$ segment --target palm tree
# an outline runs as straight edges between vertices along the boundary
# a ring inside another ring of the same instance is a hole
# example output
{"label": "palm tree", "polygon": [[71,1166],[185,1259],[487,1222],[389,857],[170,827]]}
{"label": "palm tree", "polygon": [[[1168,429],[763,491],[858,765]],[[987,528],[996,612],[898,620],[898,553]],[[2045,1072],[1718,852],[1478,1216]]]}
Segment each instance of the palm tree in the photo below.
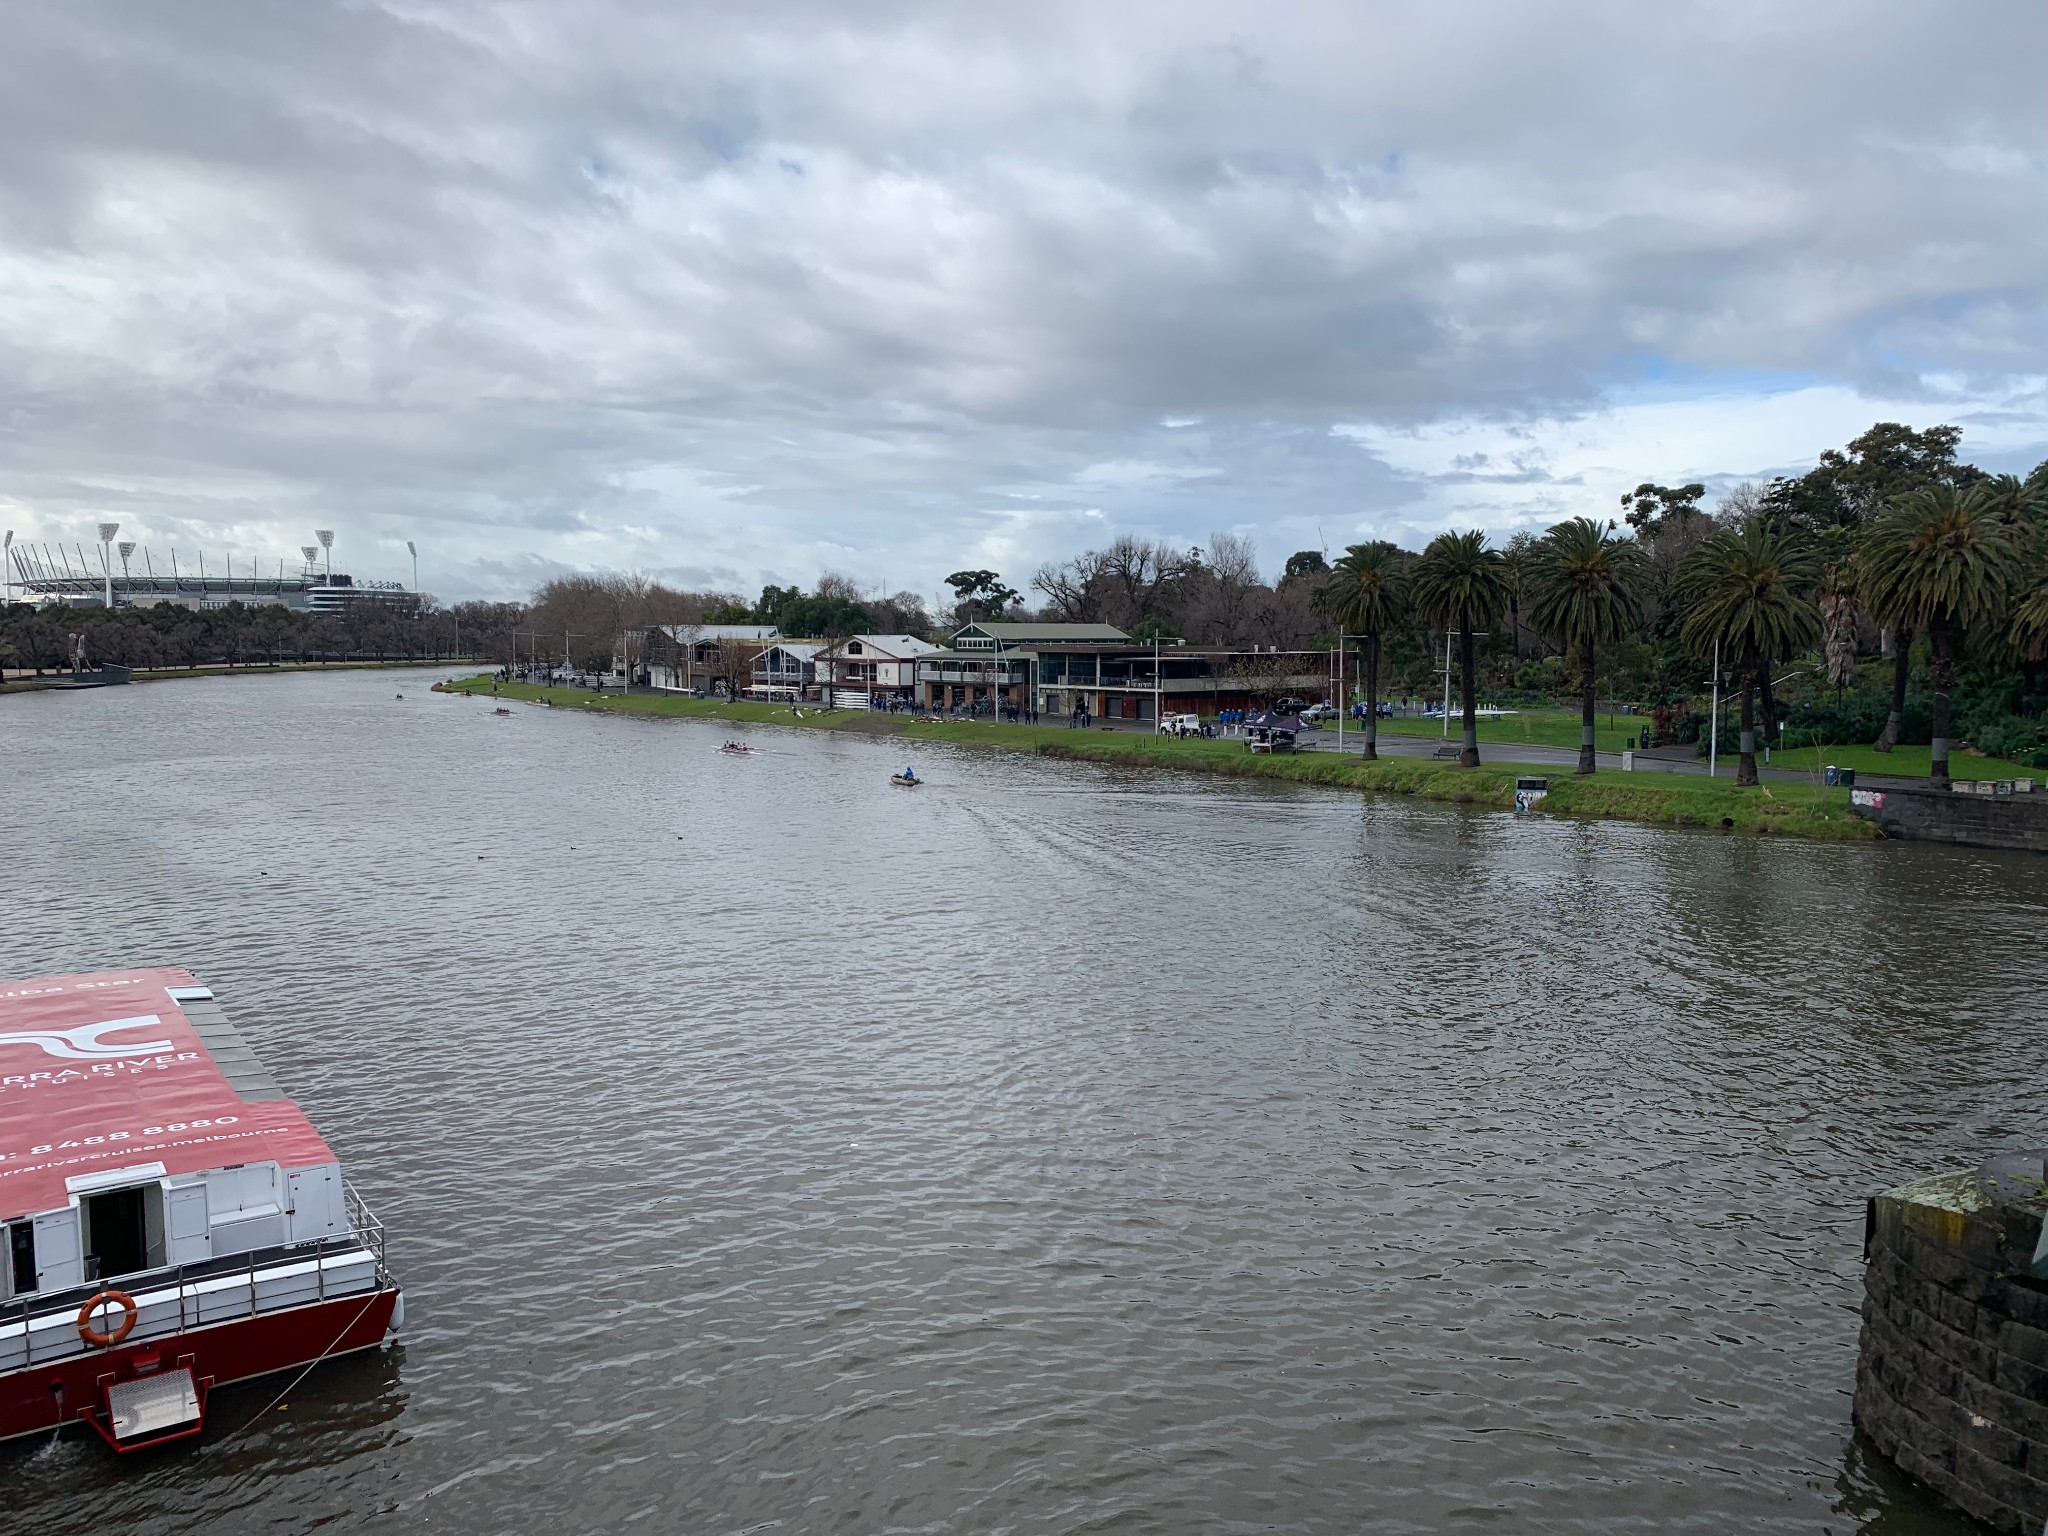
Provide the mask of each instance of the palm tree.
{"label": "palm tree", "polygon": [[1401,620],[1407,604],[1405,558],[1396,547],[1382,540],[1367,544],[1350,545],[1334,566],[1332,580],[1323,588],[1325,609],[1345,633],[1362,638],[1366,690],[1365,759],[1376,760],[1377,684],[1382,634]]}
{"label": "palm tree", "polygon": [[1506,583],[1508,612],[1514,660],[1519,664],[1520,658],[1519,641],[1523,620],[1523,604],[1530,595],[1533,581],[1536,542],[1529,533],[1523,531],[1513,534],[1502,552],[1503,572]]}
{"label": "palm tree", "polygon": [[1497,622],[1509,598],[1500,554],[1487,546],[1483,531],[1444,533],[1432,540],[1416,564],[1411,581],[1411,602],[1427,623],[1458,632],[1463,716],[1462,767],[1479,766],[1474,689],[1474,629]]}
{"label": "palm tree", "polygon": [[1585,775],[1595,772],[1596,646],[1623,638],[1634,629],[1639,617],[1638,596],[1643,554],[1634,539],[1615,535],[1613,522],[1604,525],[1584,516],[1557,523],[1534,549],[1530,562],[1535,596],[1530,608],[1531,625],[1554,639],[1568,652],[1577,650],[1582,684],[1582,738],[1576,774]]}
{"label": "palm tree", "polygon": [[1850,525],[1834,525],[1820,535],[1820,574],[1815,593],[1823,622],[1822,653],[1825,675],[1839,693],[1852,683],[1855,675],[1858,602],[1855,531]]}
{"label": "palm tree", "polygon": [[1908,493],[1878,517],[1867,531],[1860,559],[1865,603],[1877,618],[1926,633],[1930,651],[1931,714],[1930,785],[1939,791],[1948,789],[1950,692],[1963,634],[1973,627],[2002,620],[2021,567],[2020,523],[2012,514],[2008,489],[1991,481],[1962,490],[1952,485],[1936,485]]}
{"label": "palm tree", "polygon": [[1675,587],[1687,610],[1679,630],[1681,642],[1702,659],[1719,649],[1736,656],[1740,680],[1740,754],[1735,784],[1745,786],[1758,783],[1754,705],[1758,683],[1767,681],[1770,658],[1795,654],[1814,639],[1820,628],[1820,613],[1804,591],[1818,576],[1818,560],[1798,535],[1753,517],[1738,529],[1715,531],[1681,563]]}
{"label": "palm tree", "polygon": [[2024,670],[2027,694],[2035,694],[2039,667],[2048,657],[2048,538],[2036,538],[2029,563],[2017,587],[2011,604],[2008,640],[2018,655]]}

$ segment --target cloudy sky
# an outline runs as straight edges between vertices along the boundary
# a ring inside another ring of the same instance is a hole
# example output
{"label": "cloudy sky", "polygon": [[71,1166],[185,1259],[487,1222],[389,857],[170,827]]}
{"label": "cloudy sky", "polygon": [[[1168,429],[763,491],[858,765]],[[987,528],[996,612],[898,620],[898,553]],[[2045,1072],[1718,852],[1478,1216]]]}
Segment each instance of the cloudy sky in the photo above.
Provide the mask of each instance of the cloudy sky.
{"label": "cloudy sky", "polygon": [[404,540],[420,542],[423,585],[446,598],[519,595],[552,569],[611,567],[744,591],[829,570],[926,593],[961,565],[994,565],[1021,586],[1037,563],[1129,530],[1200,544],[1213,529],[1250,533],[1270,570],[1290,551],[1476,524],[1501,531],[1611,507],[1639,479],[1733,481],[1801,467],[1878,419],[1961,423],[1976,462],[2024,469],[2048,454],[2047,8],[2037,2],[1412,3],[636,4],[15,2],[0,50],[0,519],[22,539],[90,541],[101,517],[158,551],[277,560],[320,526],[338,529],[337,569],[405,577]]}

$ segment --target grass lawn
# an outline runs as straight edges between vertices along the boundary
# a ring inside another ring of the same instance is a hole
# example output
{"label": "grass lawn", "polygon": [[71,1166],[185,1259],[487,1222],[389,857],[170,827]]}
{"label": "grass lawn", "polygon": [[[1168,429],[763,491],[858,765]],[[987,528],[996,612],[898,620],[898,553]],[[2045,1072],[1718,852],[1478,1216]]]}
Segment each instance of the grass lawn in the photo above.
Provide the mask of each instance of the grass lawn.
{"label": "grass lawn", "polygon": [[[1528,709],[1491,719],[1482,716],[1475,723],[1481,743],[1521,743],[1574,750],[1580,746],[1581,716],[1577,709]],[[1605,752],[1619,752],[1627,748],[1629,736],[1639,735],[1650,724],[1648,715],[1610,715],[1603,711],[1596,715],[1596,749]],[[1462,737],[1462,720],[1454,711],[1448,738],[1444,738],[1444,722],[1406,716],[1380,720],[1379,729],[1382,734],[1431,737],[1458,742]],[[1347,721],[1347,737],[1354,727]]]}
{"label": "grass lawn", "polygon": [[1177,769],[1397,794],[1503,810],[1512,809],[1517,772],[1538,771],[1550,780],[1544,813],[1769,834],[1778,833],[1838,840],[1868,840],[1878,835],[1872,825],[1848,814],[1848,792],[1807,783],[1779,783],[1738,790],[1726,779],[1601,772],[1580,780],[1548,766],[1493,763],[1473,771],[1427,758],[1397,758],[1368,763],[1347,753],[1252,755],[1240,739],[1166,738],[1121,731],[1077,731],[1064,726],[1011,725],[980,721],[921,722],[908,717],[771,704],[697,700],[669,695],[621,694],[517,684],[493,685],[487,676],[456,683],[449,690],[489,699],[532,700],[602,712],[709,719],[883,735],[903,741],[983,746],[1137,769]]}
{"label": "grass lawn", "polygon": [[[1929,772],[1929,747],[1902,745],[1887,754],[1875,752],[1867,743],[1773,751],[1770,767],[1818,774],[1827,763],[1854,769],[1861,773],[1923,778]],[[1531,709],[1491,720],[1482,718],[1476,722],[1480,742],[1511,745],[1520,742],[1575,750],[1579,746],[1580,716],[1577,710]],[[2048,777],[2048,771],[1957,749],[1951,757],[1951,775],[1963,779],[1991,779],[2021,776]],[[1602,714],[1596,716],[1596,743],[1601,752],[1621,752],[1627,745],[1628,736],[1642,732],[1649,717]],[[1443,738],[1442,722],[1400,718],[1380,722],[1381,734]],[[1735,732],[1726,730],[1721,743],[1723,759],[1732,765],[1735,755]],[[1461,721],[1453,716],[1449,741],[1461,740]]]}
{"label": "grass lawn", "polygon": [[[1867,744],[1846,745],[1773,751],[1771,767],[1808,771],[1818,775],[1823,765],[1831,764],[1855,769],[1858,773],[1913,777],[1926,777],[1930,766],[1930,748],[1926,745],[1900,745],[1888,753],[1877,753]],[[1960,748],[1953,748],[1950,760],[1950,774],[1954,779],[1996,779],[2022,777],[2044,778],[2044,770],[1985,756]]]}

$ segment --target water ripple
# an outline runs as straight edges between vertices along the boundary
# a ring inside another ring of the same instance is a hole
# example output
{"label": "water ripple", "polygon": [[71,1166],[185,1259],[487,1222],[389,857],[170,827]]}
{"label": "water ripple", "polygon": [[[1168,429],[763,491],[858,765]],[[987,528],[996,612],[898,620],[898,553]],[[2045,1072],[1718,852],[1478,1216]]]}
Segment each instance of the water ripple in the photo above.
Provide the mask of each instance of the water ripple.
{"label": "water ripple", "polygon": [[410,1320],[399,1351],[324,1368],[246,1435],[267,1389],[223,1392],[197,1452],[115,1462],[84,1442],[7,1449],[7,1529],[225,1533],[299,1530],[1036,1532],[1957,1530],[1850,1440],[1862,1198],[1873,1189],[2010,1144],[2036,1143],[2044,863],[1947,849],[1791,846],[921,748],[915,798],[885,784],[901,745],[758,731],[751,760],[712,750],[731,728],[515,712],[339,676],[180,683],[0,705],[0,757],[20,808],[9,833],[17,975],[159,960],[198,970],[335,1142],[389,1226]]}

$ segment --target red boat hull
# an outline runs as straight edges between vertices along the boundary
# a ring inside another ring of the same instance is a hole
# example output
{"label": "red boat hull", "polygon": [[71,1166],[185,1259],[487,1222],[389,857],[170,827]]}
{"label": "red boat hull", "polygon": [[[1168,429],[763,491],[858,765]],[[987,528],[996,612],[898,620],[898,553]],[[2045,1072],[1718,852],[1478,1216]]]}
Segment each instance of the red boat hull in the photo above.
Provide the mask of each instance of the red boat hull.
{"label": "red boat hull", "polygon": [[101,1408],[104,1382],[137,1376],[136,1357],[154,1357],[161,1368],[189,1367],[196,1381],[208,1381],[215,1387],[307,1365],[314,1361],[377,1346],[386,1337],[400,1293],[396,1288],[275,1311],[34,1366],[0,1376],[0,1440],[49,1430]]}

